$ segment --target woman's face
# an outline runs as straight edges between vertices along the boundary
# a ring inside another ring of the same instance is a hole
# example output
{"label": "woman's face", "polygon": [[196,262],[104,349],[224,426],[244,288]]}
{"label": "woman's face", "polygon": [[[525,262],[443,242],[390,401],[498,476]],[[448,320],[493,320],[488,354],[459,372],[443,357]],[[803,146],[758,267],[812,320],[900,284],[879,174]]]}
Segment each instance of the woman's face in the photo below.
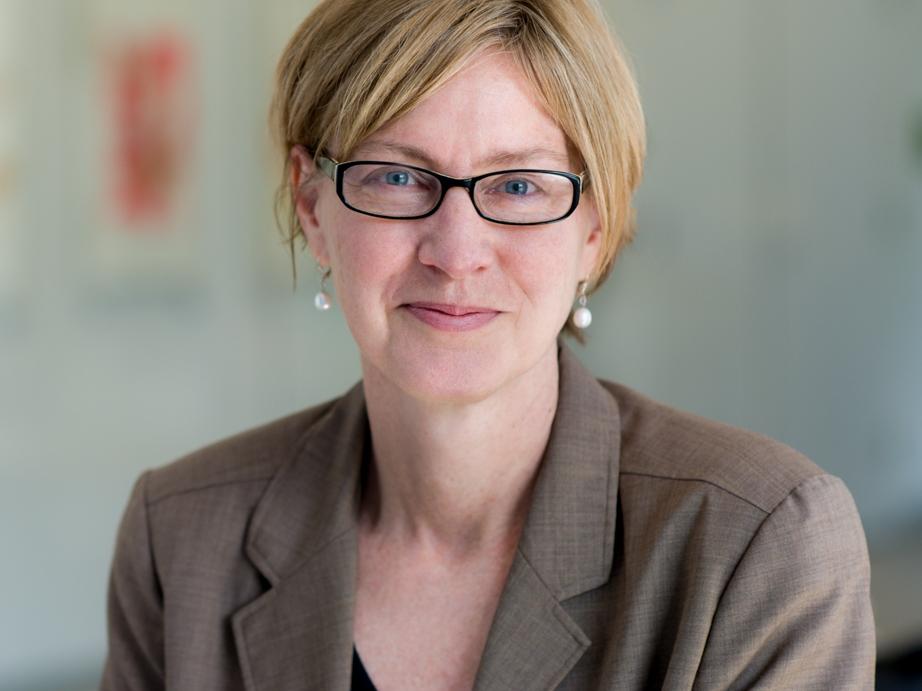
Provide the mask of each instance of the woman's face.
{"label": "woman's face", "polygon": [[[336,297],[360,351],[366,376],[382,377],[409,395],[432,402],[468,402],[480,400],[510,384],[547,357],[556,357],[556,338],[571,309],[578,281],[590,276],[600,249],[600,232],[594,207],[585,197],[571,217],[548,225],[523,227],[495,224],[478,216],[465,189],[450,188],[436,214],[419,220],[388,220],[358,214],[341,204],[330,179],[319,175],[301,192],[296,209],[309,245],[320,264],[331,267]],[[541,168],[579,173],[568,155],[567,141],[561,129],[543,109],[526,78],[508,54],[482,54],[416,108],[367,139],[349,159],[380,160],[420,166],[457,178],[510,168]],[[306,157],[295,149],[293,180],[296,184],[314,170]]]}

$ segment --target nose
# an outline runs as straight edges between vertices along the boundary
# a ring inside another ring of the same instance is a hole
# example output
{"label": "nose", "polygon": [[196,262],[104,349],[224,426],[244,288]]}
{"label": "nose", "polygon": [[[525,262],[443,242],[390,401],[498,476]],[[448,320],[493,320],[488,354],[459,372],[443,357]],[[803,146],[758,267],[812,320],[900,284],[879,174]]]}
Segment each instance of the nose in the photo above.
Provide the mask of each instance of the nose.
{"label": "nose", "polygon": [[489,266],[493,258],[489,222],[478,215],[466,190],[459,188],[449,189],[437,212],[425,220],[425,230],[420,240],[417,257],[422,264],[438,270],[455,279],[460,279],[484,270]]}

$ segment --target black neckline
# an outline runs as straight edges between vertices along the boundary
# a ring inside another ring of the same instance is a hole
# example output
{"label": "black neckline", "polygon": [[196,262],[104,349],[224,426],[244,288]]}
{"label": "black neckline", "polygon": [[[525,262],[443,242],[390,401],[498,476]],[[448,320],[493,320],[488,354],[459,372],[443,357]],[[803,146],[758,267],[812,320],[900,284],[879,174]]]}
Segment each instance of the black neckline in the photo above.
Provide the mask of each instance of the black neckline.
{"label": "black neckline", "polygon": [[375,687],[363,665],[356,648],[353,645],[352,672],[351,691],[377,691]]}

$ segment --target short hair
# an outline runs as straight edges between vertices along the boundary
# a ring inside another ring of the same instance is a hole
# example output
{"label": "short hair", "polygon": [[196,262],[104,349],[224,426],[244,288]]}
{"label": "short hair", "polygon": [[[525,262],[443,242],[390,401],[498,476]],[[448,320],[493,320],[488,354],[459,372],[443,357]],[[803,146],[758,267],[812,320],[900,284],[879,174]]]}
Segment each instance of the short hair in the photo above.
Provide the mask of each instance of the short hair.
{"label": "short hair", "polygon": [[341,160],[383,126],[405,114],[456,74],[470,57],[483,49],[498,48],[512,55],[568,139],[587,177],[586,195],[594,202],[601,223],[602,243],[599,259],[589,282],[592,290],[603,282],[621,248],[633,239],[636,219],[631,199],[641,179],[646,146],[644,119],[637,88],[628,59],[595,0],[322,0],[295,31],[279,61],[270,118],[272,132],[285,160],[283,177],[276,196],[276,215],[279,220],[287,204],[287,225],[280,224],[291,249],[294,271],[295,238],[301,235],[290,184],[288,155],[294,145],[303,145],[316,159],[335,140]]}

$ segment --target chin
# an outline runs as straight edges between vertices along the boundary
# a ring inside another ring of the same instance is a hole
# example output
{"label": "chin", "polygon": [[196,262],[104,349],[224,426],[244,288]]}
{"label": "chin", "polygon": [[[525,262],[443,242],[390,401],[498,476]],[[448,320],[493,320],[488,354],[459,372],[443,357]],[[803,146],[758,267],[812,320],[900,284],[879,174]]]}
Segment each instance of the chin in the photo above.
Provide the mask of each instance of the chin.
{"label": "chin", "polygon": [[538,325],[524,333],[509,319],[487,327],[464,333],[448,333],[421,327],[414,322],[409,322],[411,328],[394,328],[382,339],[358,340],[366,376],[372,376],[410,397],[434,405],[463,405],[483,401],[513,384],[547,357],[556,358],[557,331],[551,323]]}
{"label": "chin", "polygon": [[395,382],[401,389],[415,398],[437,404],[461,405],[474,403],[487,399],[518,374],[504,358],[498,358],[493,354],[475,351],[449,350],[408,358],[401,358],[392,369]]}

